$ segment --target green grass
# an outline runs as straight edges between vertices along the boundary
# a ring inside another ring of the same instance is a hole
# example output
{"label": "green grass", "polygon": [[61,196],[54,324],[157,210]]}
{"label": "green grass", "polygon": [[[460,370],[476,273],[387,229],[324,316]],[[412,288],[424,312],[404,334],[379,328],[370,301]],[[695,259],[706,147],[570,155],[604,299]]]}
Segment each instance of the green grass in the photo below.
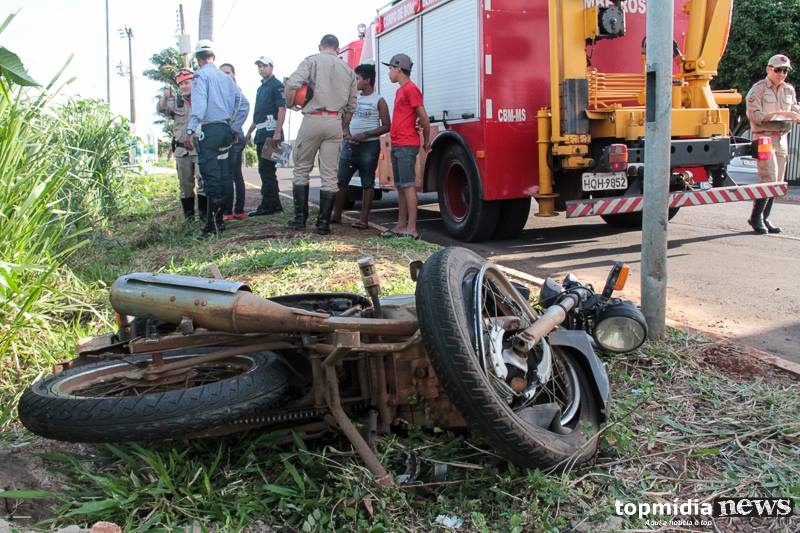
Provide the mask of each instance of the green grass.
{"label": "green grass", "polygon": [[[612,386],[608,425],[602,430],[600,450],[592,463],[556,473],[520,469],[497,457],[476,435],[424,431],[416,427],[377,439],[378,455],[392,474],[405,473],[410,452],[420,463],[419,483],[387,489],[375,485],[371,475],[339,433],[306,442],[287,432],[251,432],[220,438],[173,443],[84,446],[80,448],[42,443],[18,426],[12,406],[22,387],[55,360],[67,358],[74,338],[108,329],[107,287],[119,274],[147,270],[209,276],[208,266],[215,263],[225,277],[242,281],[264,296],[322,290],[362,292],[356,259],[368,255],[374,257],[385,294],[414,292],[407,268],[409,261],[427,258],[437,247],[418,241],[391,241],[336,227],[330,239],[285,231],[286,215],[232,223],[221,239],[198,241],[193,236],[196,227],[182,226],[174,177],[155,177],[142,180],[142,200],[90,235],[92,244],[68,262],[71,272],[88,290],[86,300],[96,307],[96,314],[83,313],[36,344],[32,358],[39,362],[23,368],[0,387],[0,441],[24,453],[26,442],[46,447],[45,465],[59,481],[55,515],[47,526],[110,520],[130,531],[173,531],[193,523],[200,531],[259,531],[258,527],[297,531],[433,531],[437,515],[461,518],[464,531],[498,532],[618,531],[645,527],[643,519],[614,516],[614,501],[652,503],[679,499],[758,495],[800,497],[800,393],[796,378],[745,361],[735,347],[725,347],[673,330],[663,342],[649,343],[637,353],[606,357]],[[796,532],[798,520],[736,519],[736,527]],[[434,482],[434,469],[446,467],[446,479]],[[717,522],[719,531],[731,530],[732,522]]]}

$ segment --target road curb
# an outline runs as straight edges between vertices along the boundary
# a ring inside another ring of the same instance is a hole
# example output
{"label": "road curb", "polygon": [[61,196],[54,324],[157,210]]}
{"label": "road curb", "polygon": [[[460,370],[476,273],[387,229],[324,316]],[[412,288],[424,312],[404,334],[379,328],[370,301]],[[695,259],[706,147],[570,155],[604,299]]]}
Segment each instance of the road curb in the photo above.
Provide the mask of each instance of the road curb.
{"label": "road curb", "polygon": [[[667,318],[666,325],[672,328],[693,333],[701,334],[717,342],[734,342],[745,349],[744,353],[762,362],[785,371],[800,378],[800,364],[789,361],[744,343],[734,337],[722,335],[716,332]],[[498,265],[501,270],[508,275],[538,287],[543,286],[545,280],[509,267]],[[374,222],[369,222],[369,227],[380,232],[390,229]],[[786,202],[800,202],[800,196],[786,197]],[[343,213],[342,220],[355,221],[356,219]],[[290,194],[280,193],[284,197],[291,198]]]}
{"label": "road curb", "polygon": [[732,342],[744,348],[744,353],[749,356],[769,365],[779,368],[800,378],[800,364],[779,357],[762,350],[746,344],[735,337],[720,334],[710,330],[690,325],[667,318],[666,321],[666,326],[685,331],[690,334],[695,333],[707,337],[716,342]]}

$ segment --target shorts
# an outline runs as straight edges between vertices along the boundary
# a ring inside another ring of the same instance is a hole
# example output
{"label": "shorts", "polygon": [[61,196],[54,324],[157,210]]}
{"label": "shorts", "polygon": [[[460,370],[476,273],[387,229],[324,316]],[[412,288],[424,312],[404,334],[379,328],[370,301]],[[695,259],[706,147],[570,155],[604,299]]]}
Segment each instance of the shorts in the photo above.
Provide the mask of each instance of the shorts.
{"label": "shorts", "polygon": [[346,141],[342,141],[337,177],[338,186],[341,188],[347,187],[356,170],[359,172],[362,188],[367,189],[374,187],[376,170],[380,153],[380,140],[366,141],[359,143],[353,143]]}
{"label": "shorts", "polygon": [[402,188],[415,187],[416,183],[416,160],[419,150],[419,146],[400,146],[391,148],[391,160],[395,186],[398,189]]}

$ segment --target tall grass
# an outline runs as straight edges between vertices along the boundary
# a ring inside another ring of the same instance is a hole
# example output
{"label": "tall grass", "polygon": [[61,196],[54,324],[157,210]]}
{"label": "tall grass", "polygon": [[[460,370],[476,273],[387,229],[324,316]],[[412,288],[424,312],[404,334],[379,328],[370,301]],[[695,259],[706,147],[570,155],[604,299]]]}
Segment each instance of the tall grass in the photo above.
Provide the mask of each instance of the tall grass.
{"label": "tall grass", "polygon": [[104,103],[93,101],[72,101],[57,106],[46,89],[16,86],[10,77],[0,77],[0,383],[6,382],[21,370],[35,362],[32,358],[37,340],[52,338],[52,330],[74,319],[87,308],[69,295],[80,292],[81,284],[64,265],[73,254],[88,243],[88,232],[102,222],[115,208],[115,194],[121,187],[123,157],[127,150],[129,134],[126,124],[113,116]]}

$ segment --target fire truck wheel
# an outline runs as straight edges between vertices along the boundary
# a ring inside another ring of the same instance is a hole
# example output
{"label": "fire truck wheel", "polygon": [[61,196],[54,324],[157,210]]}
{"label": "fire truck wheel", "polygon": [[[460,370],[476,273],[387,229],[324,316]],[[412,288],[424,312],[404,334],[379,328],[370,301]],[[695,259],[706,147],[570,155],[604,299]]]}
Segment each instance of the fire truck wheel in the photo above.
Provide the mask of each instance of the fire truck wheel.
{"label": "fire truck wheel", "polygon": [[[601,421],[600,404],[595,397],[589,376],[577,357],[568,349],[552,345],[552,376],[545,384],[536,386],[535,393],[525,402],[517,393],[531,375],[524,377],[518,368],[506,364],[507,374],[502,377],[495,372],[487,346],[497,331],[492,329],[507,319],[494,320],[498,317],[518,316],[521,320],[520,328],[527,326],[534,318],[518,294],[510,291],[499,270],[490,268],[483,270],[485,263],[479,256],[466,249],[450,247],[436,253],[426,261],[418,277],[416,300],[421,333],[429,358],[447,395],[472,429],[481,432],[495,451],[519,466],[540,468],[559,467],[587,460],[596,450],[596,437]],[[508,321],[502,338],[515,333]]]}
{"label": "fire truck wheel", "polygon": [[467,242],[486,240],[492,235],[496,227],[500,209],[499,202],[484,201],[479,173],[473,161],[460,145],[452,144],[444,149],[439,168],[438,179],[438,192],[440,212],[447,232],[456,239]]}
{"label": "fire truck wheel", "polygon": [[514,199],[504,200],[500,202],[500,212],[497,225],[492,236],[492,240],[498,240],[511,239],[520,235],[526,224],[530,212],[531,202],[530,197]]}
{"label": "fire truck wheel", "polygon": [[[19,417],[24,425],[34,433],[52,439],[77,442],[115,442],[161,440],[208,432],[216,428],[234,425],[241,419],[257,414],[284,401],[288,391],[289,375],[276,354],[271,352],[256,352],[198,364],[187,370],[154,380],[148,380],[142,373],[153,363],[150,355],[139,355],[74,367],[36,382],[22,394],[18,407]],[[171,363],[214,352],[213,348],[197,348],[163,356],[163,363]]]}
{"label": "fire truck wheel", "polygon": [[[637,212],[633,213],[627,213],[615,215],[601,215],[601,217],[610,227],[629,228],[641,228],[642,224],[642,212]],[[672,220],[677,214],[680,208],[670,208],[668,211],[668,220]]]}

